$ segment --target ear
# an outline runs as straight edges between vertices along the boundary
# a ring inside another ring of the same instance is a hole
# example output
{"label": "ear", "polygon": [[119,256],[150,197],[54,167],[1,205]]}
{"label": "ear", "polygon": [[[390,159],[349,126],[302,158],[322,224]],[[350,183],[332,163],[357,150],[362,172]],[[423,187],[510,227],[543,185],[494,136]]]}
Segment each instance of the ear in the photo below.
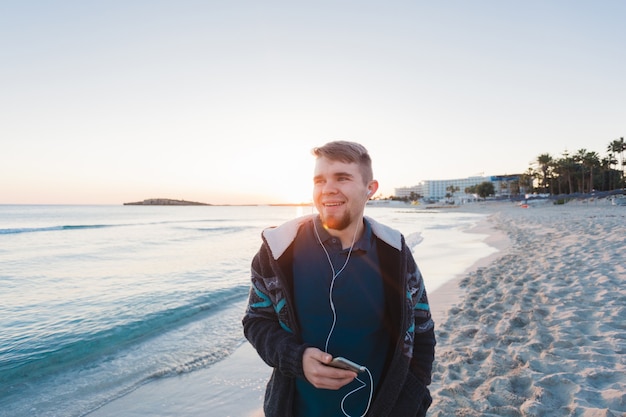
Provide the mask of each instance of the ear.
{"label": "ear", "polygon": [[370,196],[374,195],[377,190],[379,185],[377,180],[371,180],[367,187],[368,189],[366,196],[369,198]]}

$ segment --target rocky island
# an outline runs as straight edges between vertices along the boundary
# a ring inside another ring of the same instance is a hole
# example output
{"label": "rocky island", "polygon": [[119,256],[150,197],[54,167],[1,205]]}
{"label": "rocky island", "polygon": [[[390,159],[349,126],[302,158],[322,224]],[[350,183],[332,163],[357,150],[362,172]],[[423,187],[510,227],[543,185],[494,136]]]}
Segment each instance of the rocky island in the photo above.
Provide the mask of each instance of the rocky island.
{"label": "rocky island", "polygon": [[167,205],[184,206],[207,206],[212,205],[205,203],[188,201],[184,200],[179,200],[159,198],[154,198],[150,199],[146,199],[142,201],[137,202],[133,202],[123,203],[123,205],[154,205],[163,206]]}

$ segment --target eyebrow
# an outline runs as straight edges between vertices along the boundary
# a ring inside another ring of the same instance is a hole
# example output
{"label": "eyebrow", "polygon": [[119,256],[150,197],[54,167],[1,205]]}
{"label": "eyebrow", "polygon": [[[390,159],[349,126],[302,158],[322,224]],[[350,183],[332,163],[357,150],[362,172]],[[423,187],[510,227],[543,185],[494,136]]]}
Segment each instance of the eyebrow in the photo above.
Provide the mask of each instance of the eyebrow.
{"label": "eyebrow", "polygon": [[[347,177],[354,178],[354,175],[348,172],[340,171],[341,172],[336,172],[332,173],[331,177]],[[323,175],[317,175],[312,179],[317,180],[315,179],[320,179],[324,177]]]}

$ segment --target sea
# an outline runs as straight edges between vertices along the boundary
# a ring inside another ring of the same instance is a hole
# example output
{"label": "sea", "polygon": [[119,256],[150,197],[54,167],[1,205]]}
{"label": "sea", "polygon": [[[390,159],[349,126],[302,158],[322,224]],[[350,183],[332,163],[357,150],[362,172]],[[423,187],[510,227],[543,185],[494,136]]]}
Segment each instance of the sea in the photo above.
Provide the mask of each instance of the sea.
{"label": "sea", "polygon": [[[261,244],[260,234],[263,229],[312,212],[308,206],[222,206],[0,205],[0,416],[15,417],[59,416],[80,417],[150,382],[204,369],[226,358],[244,342],[241,324],[249,288],[250,262]],[[367,206],[365,214],[400,230],[413,251],[431,292],[481,257],[494,251],[483,242],[484,236],[467,232],[486,215],[452,210],[426,210],[411,205],[390,207]]]}

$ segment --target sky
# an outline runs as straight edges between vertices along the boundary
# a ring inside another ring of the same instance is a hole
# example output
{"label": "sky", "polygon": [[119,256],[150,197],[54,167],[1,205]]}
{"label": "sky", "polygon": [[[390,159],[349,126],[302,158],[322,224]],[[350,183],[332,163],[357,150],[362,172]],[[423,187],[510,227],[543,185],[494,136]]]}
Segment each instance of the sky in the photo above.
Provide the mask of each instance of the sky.
{"label": "sky", "polygon": [[626,2],[620,0],[438,1],[213,1],[187,0],[35,1],[0,0],[0,204],[115,204],[159,197],[223,204],[299,203],[311,201],[314,160],[310,149],[336,139],[357,141],[368,147],[380,187],[377,196],[392,196],[395,188],[415,185],[425,180],[522,173],[532,166],[541,153],[557,156],[584,148],[606,157],[607,144],[626,135]]}

